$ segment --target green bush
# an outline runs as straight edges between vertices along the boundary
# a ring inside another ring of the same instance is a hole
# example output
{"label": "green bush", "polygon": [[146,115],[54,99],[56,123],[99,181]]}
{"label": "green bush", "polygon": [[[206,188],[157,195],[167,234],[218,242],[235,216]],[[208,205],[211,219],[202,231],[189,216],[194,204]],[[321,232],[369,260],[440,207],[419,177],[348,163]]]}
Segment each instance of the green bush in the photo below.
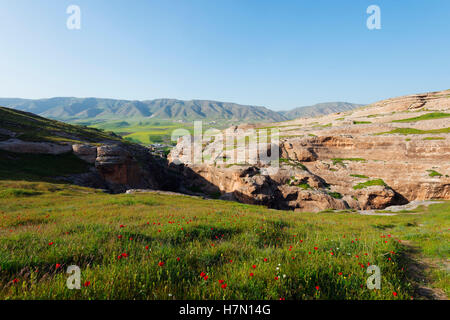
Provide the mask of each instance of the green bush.
{"label": "green bush", "polygon": [[362,189],[371,186],[378,186],[376,185],[383,186],[387,186],[387,184],[381,179],[374,179],[376,180],[371,180],[361,183],[356,184],[358,185],[353,186],[353,189],[358,190],[358,189]]}

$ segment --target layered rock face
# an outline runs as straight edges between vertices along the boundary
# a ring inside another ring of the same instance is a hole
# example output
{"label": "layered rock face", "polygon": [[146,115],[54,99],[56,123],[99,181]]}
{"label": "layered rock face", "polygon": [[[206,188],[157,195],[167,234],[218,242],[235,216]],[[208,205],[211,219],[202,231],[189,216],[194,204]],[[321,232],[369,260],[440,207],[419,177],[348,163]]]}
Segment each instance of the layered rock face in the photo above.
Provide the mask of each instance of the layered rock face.
{"label": "layered rock face", "polygon": [[73,148],[69,145],[63,145],[54,143],[44,142],[34,142],[24,141],[14,138],[12,138],[5,141],[0,141],[0,150],[19,153],[40,154],[51,154],[55,155],[70,152]]}
{"label": "layered rock face", "polygon": [[[104,182],[104,188],[116,193],[124,192],[129,189],[152,189],[173,190],[177,188],[178,183],[176,179],[176,175],[171,172],[165,159],[157,159],[150,155],[147,149],[138,145],[130,145],[108,144],[96,147],[91,145],[78,145],[72,145],[74,154],[85,161],[94,165],[96,169],[90,176],[82,175],[83,181],[81,184],[85,185],[98,187],[99,182],[98,177]],[[76,177],[79,181],[81,177]]]}
{"label": "layered rock face", "polygon": [[[218,138],[202,142],[203,157],[206,162],[192,161],[195,148],[187,137],[181,139],[169,156],[172,163],[178,164],[190,188],[213,194],[221,194],[222,198],[237,200],[246,203],[267,205],[274,208],[307,211],[319,211],[329,209],[382,209],[390,205],[403,204],[413,200],[440,199],[450,199],[450,113],[450,91],[438,92],[390,99],[350,112],[268,125],[241,126],[228,129],[225,140],[236,141],[223,147],[223,138]],[[276,164],[260,160],[259,155],[275,145],[278,149],[280,161]],[[266,130],[279,129],[279,138],[267,143],[259,142],[260,132]],[[258,152],[252,152],[256,145],[246,147],[238,142],[248,133],[248,129],[253,129]],[[232,154],[247,154],[246,161],[237,164],[230,160]]]}

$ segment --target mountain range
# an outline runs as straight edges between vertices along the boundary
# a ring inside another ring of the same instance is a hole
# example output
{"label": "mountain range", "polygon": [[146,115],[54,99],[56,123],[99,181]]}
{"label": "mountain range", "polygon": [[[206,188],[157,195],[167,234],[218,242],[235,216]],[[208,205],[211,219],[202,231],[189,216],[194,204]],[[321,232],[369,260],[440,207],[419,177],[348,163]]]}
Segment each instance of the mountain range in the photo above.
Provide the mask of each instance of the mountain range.
{"label": "mountain range", "polygon": [[301,107],[288,111],[274,111],[265,107],[207,100],[194,100],[160,99],[140,101],[134,100],[123,100],[95,98],[55,97],[56,98],[41,99],[0,98],[0,106],[7,107],[23,111],[31,112],[47,118],[68,121],[92,119],[101,120],[109,120],[129,118],[150,118],[172,120],[228,120],[244,122],[279,122],[304,117],[310,117],[351,110],[363,105],[344,102],[336,102],[322,103],[311,106]]}

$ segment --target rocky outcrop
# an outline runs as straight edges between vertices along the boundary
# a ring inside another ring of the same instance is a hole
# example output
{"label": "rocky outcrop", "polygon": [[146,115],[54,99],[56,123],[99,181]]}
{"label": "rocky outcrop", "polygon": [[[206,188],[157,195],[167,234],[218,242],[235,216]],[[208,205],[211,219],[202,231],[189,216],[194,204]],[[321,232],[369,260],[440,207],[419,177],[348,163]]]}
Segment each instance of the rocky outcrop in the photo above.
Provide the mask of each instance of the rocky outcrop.
{"label": "rocky outcrop", "polygon": [[13,138],[5,141],[0,141],[0,150],[18,153],[41,154],[51,154],[55,155],[60,154],[71,152],[72,148],[70,144],[59,144],[47,142],[31,142]]}
{"label": "rocky outcrop", "polygon": [[147,174],[141,167],[136,159],[132,156],[128,150],[118,145],[105,145],[97,148],[97,157],[95,160],[95,166],[99,173],[108,184],[109,188],[117,192],[123,192],[131,188],[150,188],[153,182],[149,179],[147,182],[146,178],[149,178]]}
{"label": "rocky outcrop", "polygon": [[293,139],[288,141],[283,142],[281,146],[281,157],[287,158],[298,161],[305,162],[309,162],[317,160],[317,155],[313,149],[310,143],[301,139]]}
{"label": "rocky outcrop", "polygon": [[95,164],[97,156],[97,147],[87,144],[75,144],[71,146],[74,154],[81,159],[91,164]]}
{"label": "rocky outcrop", "polygon": [[[249,156],[246,160],[252,160],[252,166],[236,165],[229,158],[234,154],[246,154],[244,148],[238,144],[221,148],[224,138],[203,141],[202,151],[213,158],[207,163],[199,164],[192,160],[194,147],[190,144],[190,139],[182,138],[168,157],[174,165],[181,163],[182,171],[191,188],[211,193],[220,193],[223,198],[249,203],[266,205],[274,208],[304,211],[319,211],[329,209],[382,209],[388,206],[404,204],[416,200],[439,199],[450,199],[450,131],[450,117],[446,116],[450,109],[450,90],[390,99],[350,112],[269,125],[254,125],[234,127],[227,130],[227,140],[242,140],[246,129],[264,129],[268,127],[279,129],[281,138],[278,142],[280,158],[280,167],[270,171],[275,166]],[[259,143],[258,150],[267,151],[269,144]],[[247,152],[259,157],[260,152]],[[254,145],[246,151],[255,149]]]}
{"label": "rocky outcrop", "polygon": [[401,201],[396,201],[397,194],[391,188],[384,186],[371,186],[359,190],[355,193],[355,197],[357,198],[359,209],[365,210],[368,209],[382,209],[388,206],[396,204],[401,204]]}
{"label": "rocky outcrop", "polygon": [[76,144],[72,145],[68,143],[61,144],[46,142],[30,142],[17,139],[9,139],[5,141],[0,141],[0,150],[16,153],[37,154],[49,154],[56,155],[69,153],[73,152],[77,157],[91,165],[86,172],[67,176],[57,177],[52,177],[78,185],[95,188],[104,189],[114,193],[124,192],[129,189],[150,189],[177,190],[179,183],[177,175],[174,171],[170,169],[166,159],[158,158],[151,155],[148,149],[139,145],[131,144],[106,144],[98,146],[94,146],[89,144]]}

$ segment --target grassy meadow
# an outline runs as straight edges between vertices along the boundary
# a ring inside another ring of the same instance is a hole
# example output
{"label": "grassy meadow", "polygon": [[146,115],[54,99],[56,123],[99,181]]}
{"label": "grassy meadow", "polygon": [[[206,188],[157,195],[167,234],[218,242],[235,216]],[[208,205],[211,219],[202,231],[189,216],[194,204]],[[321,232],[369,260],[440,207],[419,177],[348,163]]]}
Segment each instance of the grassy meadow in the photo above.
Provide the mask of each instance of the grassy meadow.
{"label": "grassy meadow", "polygon": [[[440,203],[391,216],[365,216],[352,212],[298,213],[217,200],[207,200],[185,196],[150,194],[124,195],[111,195],[90,189],[62,184],[2,180],[0,186],[0,299],[314,299],[420,299],[409,271],[413,258],[428,259],[435,267],[424,270],[430,287],[440,288],[448,294],[450,286],[448,273],[442,265],[449,257],[450,202]],[[81,269],[81,290],[70,290],[65,286],[68,276],[66,272],[68,265],[78,265]],[[371,264],[381,268],[381,290],[369,290],[366,286],[368,275],[365,270]]]}
{"label": "grassy meadow", "polygon": [[[184,129],[193,134],[194,130],[194,125],[193,121],[187,122],[181,122],[169,120],[153,119],[128,119],[127,121],[115,120],[103,120],[105,121],[94,120],[90,121],[86,120],[75,122],[77,124],[87,125],[92,128],[103,130],[105,132],[113,132],[119,135],[126,140],[137,143],[147,145],[156,143],[173,144],[177,141],[171,141],[172,132],[177,129]],[[203,124],[203,130],[210,128],[223,129],[232,125],[232,121],[221,121],[220,124],[206,120]]]}

